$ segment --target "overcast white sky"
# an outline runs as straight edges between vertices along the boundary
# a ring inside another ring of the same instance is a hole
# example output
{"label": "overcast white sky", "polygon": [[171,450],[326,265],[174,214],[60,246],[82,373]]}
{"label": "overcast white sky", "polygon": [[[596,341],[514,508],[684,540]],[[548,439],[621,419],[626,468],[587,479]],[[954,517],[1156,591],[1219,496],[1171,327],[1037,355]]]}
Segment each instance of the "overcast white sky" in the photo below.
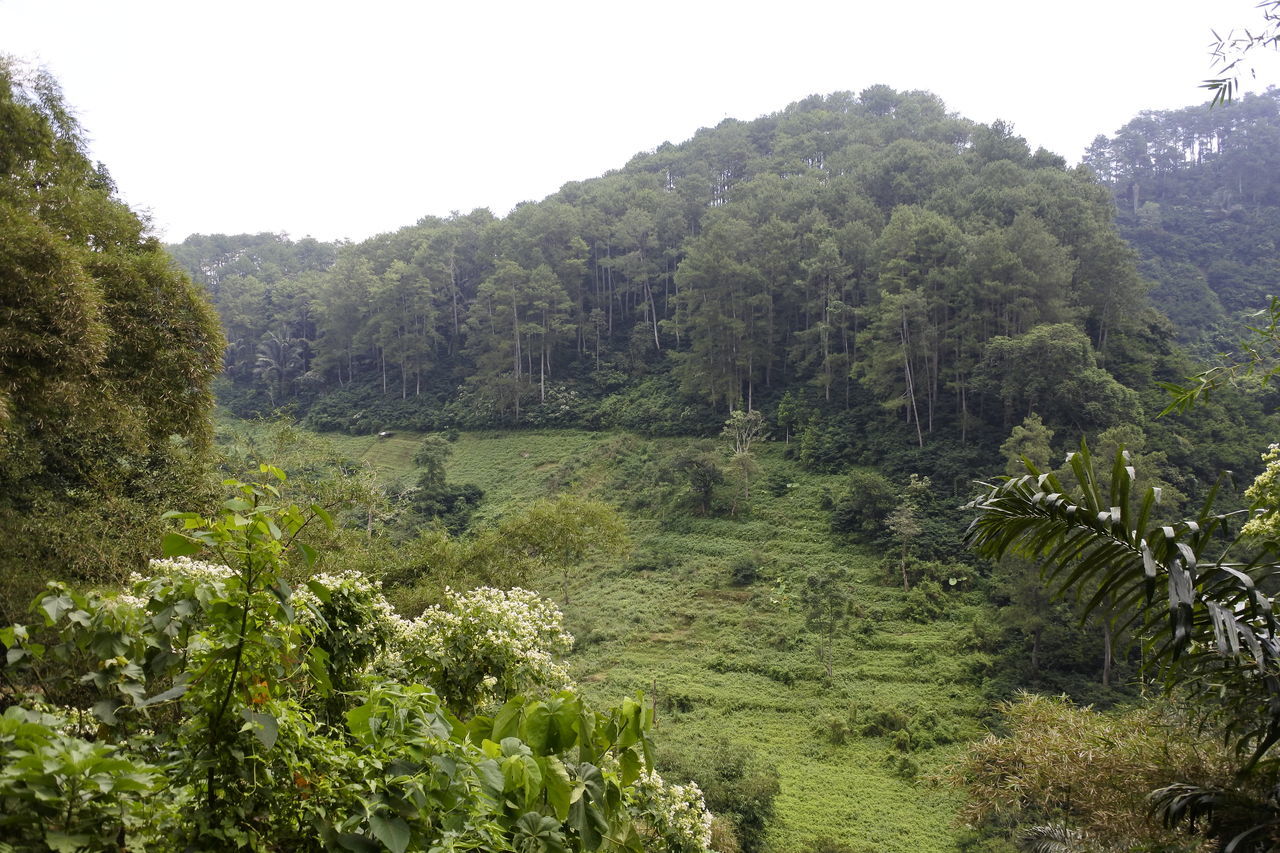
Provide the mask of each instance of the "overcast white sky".
{"label": "overcast white sky", "polygon": [[[502,216],[518,201],[543,198],[568,181],[596,176],[665,141],[679,142],[726,117],[753,119],[813,93],[862,89],[875,83],[937,92],[954,112],[985,123],[1003,117],[1034,146],[1043,145],[1075,162],[1095,134],[1112,132],[1140,110],[1176,108],[1205,100],[1197,84],[1208,75],[1210,30],[1260,24],[1255,0],[1080,0],[1070,3],[1028,0],[802,3],[703,2],[696,0],[495,2],[264,0],[0,0],[0,50],[49,67],[89,133],[93,156],[107,164],[127,202],[152,216],[157,233],[175,243],[191,233],[278,232],[355,240],[410,224],[425,215],[487,207]],[[1258,64],[1259,81],[1280,83],[1274,57]]]}

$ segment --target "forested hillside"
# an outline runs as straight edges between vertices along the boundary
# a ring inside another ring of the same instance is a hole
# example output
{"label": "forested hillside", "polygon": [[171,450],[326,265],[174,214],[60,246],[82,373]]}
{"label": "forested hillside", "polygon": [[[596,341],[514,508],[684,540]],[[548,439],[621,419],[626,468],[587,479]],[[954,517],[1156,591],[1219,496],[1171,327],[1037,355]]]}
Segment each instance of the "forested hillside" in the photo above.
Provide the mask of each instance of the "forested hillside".
{"label": "forested hillside", "polygon": [[1157,284],[1152,298],[1174,322],[1183,340],[1206,338],[1215,343],[1224,326],[1234,336],[1242,314],[1261,309],[1280,283],[1280,92],[1273,89],[1209,109],[1205,104],[1174,111],[1144,112],[1109,137],[1098,136],[1084,160],[1115,193],[1120,231],[1140,253],[1142,273]]}
{"label": "forested hillside", "polygon": [[[728,120],[680,144],[664,144],[600,178],[569,185],[500,219],[483,210],[420,223],[355,245],[334,246],[273,236],[192,237],[171,251],[209,290],[222,315],[230,345],[222,399],[241,415],[287,407],[316,428],[350,431],[527,425],[628,426],[654,435],[715,432],[731,408],[763,408],[783,433],[796,433],[800,458],[815,467],[833,469],[854,462],[928,468],[947,482],[966,480],[1027,415],[1037,412],[1064,442],[1123,424],[1140,425],[1161,406],[1152,379],[1177,379],[1191,369],[1169,345],[1174,331],[1148,297],[1132,251],[1114,230],[1111,196],[1087,168],[1067,169],[1061,156],[1030,149],[1006,124],[980,125],[956,116],[931,94],[877,88],[810,98],[753,121]],[[1253,464],[1253,441],[1203,442],[1195,470]],[[1256,409],[1244,404],[1217,413],[1231,434],[1256,434]],[[1156,437],[1178,464],[1190,461]]]}
{"label": "forested hillside", "polygon": [[[811,97],[753,121],[729,120],[499,217],[485,210],[434,218],[353,245],[265,234],[193,235],[166,254],[94,165],[52,79],[0,61],[0,660],[0,849],[124,849],[666,851],[709,853],[1057,849],[1201,851],[1242,831],[1275,850],[1275,764],[1260,761],[1280,738],[1272,593],[1280,568],[1280,450],[1247,494],[1240,490],[1276,432],[1274,391],[1240,382],[1244,366],[1209,374],[1194,410],[1164,414],[1167,383],[1203,370],[1206,347],[1240,336],[1239,316],[1262,306],[1276,272],[1280,93],[1248,97],[1223,109],[1149,113],[1095,143],[1081,167],[1028,145],[1004,122],[982,125],[951,113],[935,95],[884,88]],[[1262,367],[1280,362],[1280,302],[1270,330],[1253,334]],[[1152,819],[1147,792],[1164,785],[1165,826]],[[1160,704],[1158,676],[1186,686]]]}

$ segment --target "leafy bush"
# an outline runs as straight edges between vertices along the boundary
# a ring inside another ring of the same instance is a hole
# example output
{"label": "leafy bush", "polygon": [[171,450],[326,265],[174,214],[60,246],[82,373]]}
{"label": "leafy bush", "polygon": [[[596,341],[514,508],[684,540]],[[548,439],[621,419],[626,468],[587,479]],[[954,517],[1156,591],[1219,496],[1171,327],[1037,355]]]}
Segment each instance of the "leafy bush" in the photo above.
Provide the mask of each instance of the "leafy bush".
{"label": "leafy bush", "polygon": [[[537,699],[516,690],[555,691],[566,679],[551,655],[569,648],[558,610],[529,592],[482,589],[458,595],[409,622],[390,609],[377,586],[356,573],[309,576],[296,591],[284,576],[291,555],[310,565],[318,555],[296,537],[324,510],[283,505],[273,485],[237,483],[217,515],[171,514],[183,527],[164,538],[169,560],[155,562],[128,594],[102,597],[53,584],[34,609],[42,624],[0,628],[9,681],[30,695],[5,694],[20,703],[0,718],[0,828],[27,849],[249,849],[406,851],[435,849],[538,850],[640,849],[645,837],[671,850],[706,852],[710,821],[696,789],[667,785],[653,775],[647,731],[652,716],[636,699],[600,714],[567,689]],[[36,706],[52,700],[68,707],[55,718]],[[224,562],[187,560],[204,552]],[[93,717],[92,737],[80,720]],[[60,731],[74,723],[81,736]]]}
{"label": "leafy bush", "polygon": [[833,532],[846,535],[862,541],[879,541],[885,534],[885,521],[898,503],[898,490],[889,479],[874,470],[853,470],[847,477],[844,490],[835,500],[831,509],[830,522]]}
{"label": "leafy bush", "polygon": [[767,562],[767,557],[759,551],[753,551],[748,553],[738,555],[731,560],[728,567],[730,581],[733,586],[749,586],[761,578],[761,570]]}
{"label": "leafy bush", "polygon": [[680,752],[662,751],[657,762],[669,780],[694,780],[702,792],[708,808],[715,814],[732,822],[739,847],[743,853],[758,853],[764,849],[768,824],[775,812],[774,800],[781,789],[777,771],[748,746],[722,741],[712,743],[687,745]]}
{"label": "leafy bush", "polygon": [[775,497],[781,497],[787,494],[791,490],[794,485],[786,474],[779,471],[773,470],[765,477],[764,488],[769,494]]}
{"label": "leafy bush", "polygon": [[933,621],[947,614],[947,608],[942,588],[935,580],[927,578],[917,583],[906,595],[903,605],[903,617],[912,621],[923,622]]}
{"label": "leafy bush", "polygon": [[472,483],[460,484],[434,483],[424,477],[410,494],[410,506],[414,513],[423,519],[439,521],[449,532],[456,535],[467,529],[475,510],[484,498],[484,490]]}
{"label": "leafy bush", "polygon": [[160,790],[161,775],[155,767],[126,754],[113,745],[91,742],[61,731],[69,724],[65,717],[12,706],[0,718],[0,832],[9,843],[18,843],[25,850],[75,850],[98,846],[94,840],[120,838],[147,822],[147,802]]}

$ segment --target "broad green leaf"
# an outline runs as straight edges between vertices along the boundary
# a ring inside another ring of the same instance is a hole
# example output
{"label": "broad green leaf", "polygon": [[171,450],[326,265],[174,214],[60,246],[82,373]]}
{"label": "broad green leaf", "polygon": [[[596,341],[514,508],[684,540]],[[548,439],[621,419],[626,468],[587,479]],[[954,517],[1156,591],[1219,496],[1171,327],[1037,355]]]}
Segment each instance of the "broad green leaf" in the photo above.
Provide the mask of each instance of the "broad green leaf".
{"label": "broad green leaf", "polygon": [[373,835],[394,853],[404,853],[411,839],[411,830],[407,823],[401,818],[397,816],[385,817],[375,814],[369,817],[370,828]]}
{"label": "broad green leaf", "polygon": [[525,707],[523,717],[521,721],[519,734],[523,741],[528,745],[535,755],[541,755],[547,752],[548,732],[552,722],[551,712],[543,702],[534,702]]}
{"label": "broad green leaf", "polygon": [[620,775],[623,785],[631,785],[639,778],[641,771],[641,762],[639,757],[634,750],[628,749],[619,754]]}
{"label": "broad green leaf", "polygon": [[359,739],[366,740],[371,736],[370,718],[373,712],[373,705],[370,701],[346,712],[346,717],[349,730]]}
{"label": "broad green leaf", "polygon": [[561,760],[553,755],[542,760],[543,773],[547,802],[560,822],[567,820],[571,803],[570,798],[574,786],[566,768]]}
{"label": "broad green leaf", "polygon": [[[580,716],[582,708],[580,700],[570,694],[562,694],[549,701],[548,706],[552,715],[552,729],[554,733],[554,743],[548,743],[548,752],[562,752],[572,747],[577,739],[575,728]],[[549,735],[549,742],[553,737]]]}
{"label": "broad green leaf", "polygon": [[186,683],[181,683],[163,692],[147,698],[138,704],[141,707],[146,707],[179,698],[187,692],[189,685]]}
{"label": "broad green leaf", "polygon": [[163,554],[167,557],[174,557],[189,556],[200,553],[203,549],[203,544],[195,540],[175,532],[169,532],[164,535],[161,545]]}
{"label": "broad green leaf", "polygon": [[328,604],[331,600],[331,591],[322,583],[315,580],[308,580],[306,584],[309,590],[323,603]]}
{"label": "broad green leaf", "polygon": [[44,841],[50,849],[56,853],[76,853],[87,848],[93,844],[93,840],[90,836],[81,834],[70,834],[52,830],[48,830],[45,835]]}
{"label": "broad green leaf", "polygon": [[310,568],[314,566],[318,558],[318,553],[315,548],[305,543],[297,542],[296,544],[301,554],[303,555],[306,566]]}
{"label": "broad green leaf", "polygon": [[247,721],[242,729],[250,729],[266,750],[270,750],[274,745],[278,736],[278,724],[276,718],[270,714],[254,712],[248,709],[241,710],[241,716]]}
{"label": "broad green leaf", "polygon": [[312,504],[309,509],[319,518],[323,521],[327,528],[332,529],[334,526],[334,522],[330,513],[324,508],[317,504]]}
{"label": "broad green leaf", "polygon": [[520,719],[523,702],[523,697],[517,697],[504,705],[494,717],[491,739],[498,742],[516,736],[519,730]]}

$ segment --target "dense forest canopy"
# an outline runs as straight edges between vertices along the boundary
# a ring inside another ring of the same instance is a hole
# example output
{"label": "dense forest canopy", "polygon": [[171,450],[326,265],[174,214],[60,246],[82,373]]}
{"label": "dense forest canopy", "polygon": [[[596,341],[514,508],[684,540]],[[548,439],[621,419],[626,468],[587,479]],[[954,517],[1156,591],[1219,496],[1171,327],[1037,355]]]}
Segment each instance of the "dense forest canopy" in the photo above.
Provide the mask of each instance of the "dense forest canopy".
{"label": "dense forest canopy", "polygon": [[1140,253],[1142,273],[1158,284],[1152,298],[1176,324],[1180,336],[1190,341],[1236,325],[1240,314],[1260,309],[1274,292],[1280,269],[1276,248],[1280,231],[1280,91],[1273,88],[1208,110],[1203,106],[1142,113],[1111,136],[1098,136],[1083,160],[1116,195],[1120,231]]}
{"label": "dense forest canopy", "polygon": [[[935,95],[878,88],[812,97],[754,121],[728,120],[679,145],[665,144],[601,178],[574,183],[499,220],[486,211],[434,219],[354,245],[333,246],[268,236],[192,237],[172,252],[212,292],[230,342],[225,368],[236,390],[225,398],[246,413],[293,403],[323,428],[570,423],[621,424],[668,432],[694,432],[718,423],[730,408],[774,407],[787,389],[820,409],[891,409],[907,442],[921,444],[934,435],[1002,434],[1034,408],[1076,430],[1111,427],[1135,411],[1116,379],[1134,381],[1154,356],[1144,337],[1159,320],[1147,305],[1131,251],[1113,230],[1111,198],[1086,169],[1067,169],[1061,156],[1033,151],[1005,123],[981,126],[950,113]],[[1062,391],[1009,371],[1010,360],[1040,347],[1088,375],[1086,387]],[[1090,393],[1096,404],[1081,410],[1070,393]]]}
{"label": "dense forest canopy", "polygon": [[215,315],[202,292],[174,267],[159,242],[146,234],[146,224],[116,198],[109,174],[89,161],[80,129],[62,102],[56,83],[45,74],[27,71],[0,58],[0,340],[0,572],[0,614],[18,596],[26,600],[44,565],[59,565],[79,579],[117,579],[141,565],[158,530],[158,513],[205,488],[205,457],[211,436],[211,381],[220,366],[223,343]]}

